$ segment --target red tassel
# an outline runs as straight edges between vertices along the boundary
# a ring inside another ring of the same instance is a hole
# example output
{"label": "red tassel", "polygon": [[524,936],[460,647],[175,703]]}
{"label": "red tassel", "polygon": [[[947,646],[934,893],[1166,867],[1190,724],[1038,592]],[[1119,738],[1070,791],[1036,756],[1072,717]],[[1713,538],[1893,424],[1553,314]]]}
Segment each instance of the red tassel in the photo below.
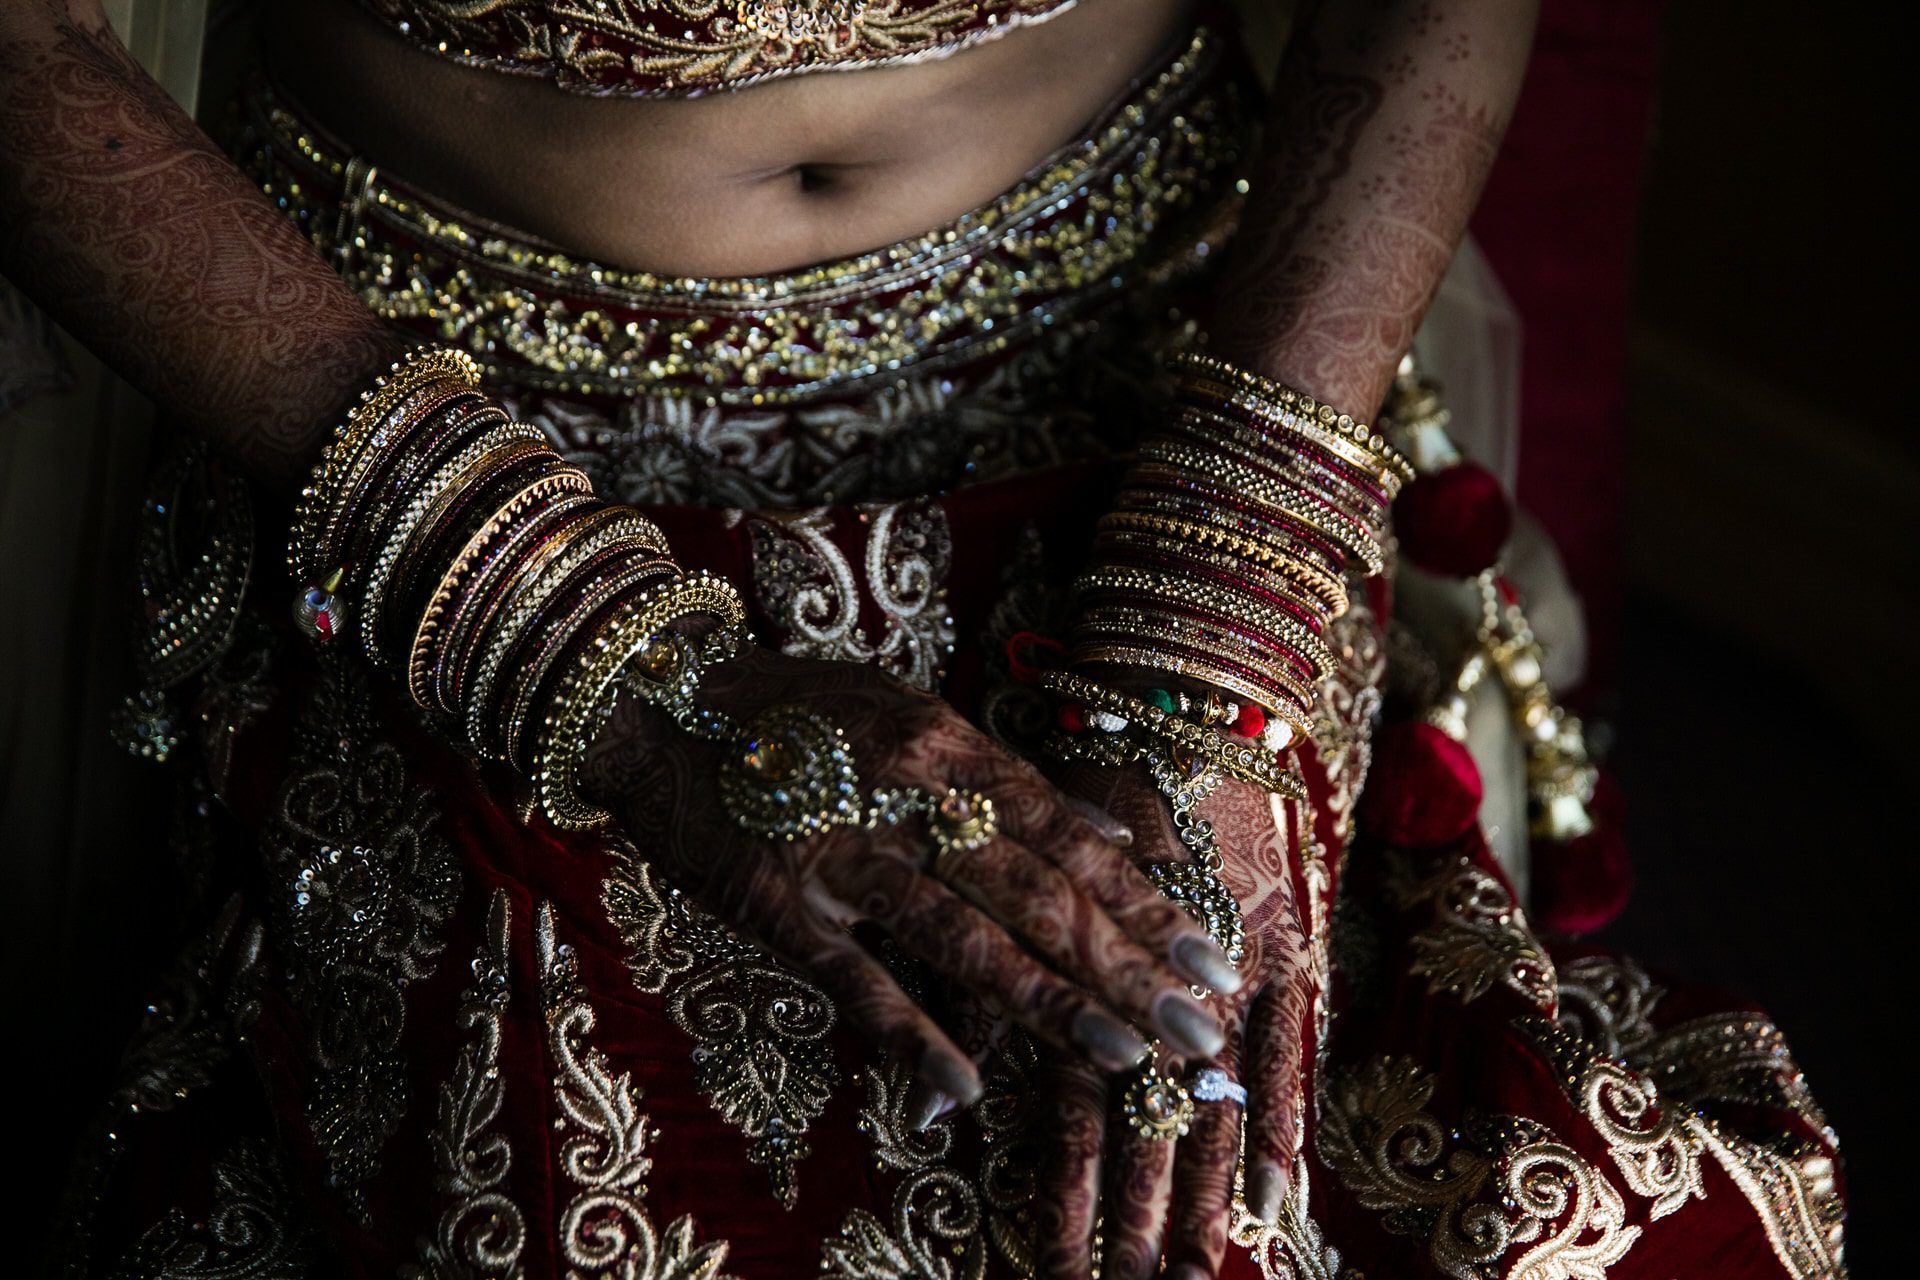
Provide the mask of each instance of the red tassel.
{"label": "red tassel", "polygon": [[1061,641],[1030,631],[1015,632],[1007,641],[1005,648],[1010,674],[1015,681],[1024,684],[1032,684],[1038,680],[1042,667],[1028,660],[1026,654],[1035,649],[1044,650],[1056,655],[1064,655],[1067,649]]}
{"label": "red tassel", "polygon": [[1476,823],[1483,794],[1482,780],[1468,750],[1435,726],[1421,722],[1403,722],[1385,727],[1375,738],[1373,760],[1357,814],[1361,828],[1372,838],[1404,848],[1433,848],[1456,841]]}
{"label": "red tassel", "polygon": [[1630,898],[1634,874],[1622,830],[1622,803],[1618,787],[1603,773],[1588,808],[1595,827],[1587,834],[1566,843],[1535,839],[1531,846],[1530,888],[1532,920],[1546,931],[1568,934],[1584,934],[1598,930],[1617,918]]}
{"label": "red tassel", "polygon": [[1419,568],[1445,577],[1472,577],[1495,564],[1512,531],[1513,513],[1496,477],[1478,464],[1464,461],[1442,471],[1421,475],[1402,490],[1393,507],[1394,526],[1404,555]]}

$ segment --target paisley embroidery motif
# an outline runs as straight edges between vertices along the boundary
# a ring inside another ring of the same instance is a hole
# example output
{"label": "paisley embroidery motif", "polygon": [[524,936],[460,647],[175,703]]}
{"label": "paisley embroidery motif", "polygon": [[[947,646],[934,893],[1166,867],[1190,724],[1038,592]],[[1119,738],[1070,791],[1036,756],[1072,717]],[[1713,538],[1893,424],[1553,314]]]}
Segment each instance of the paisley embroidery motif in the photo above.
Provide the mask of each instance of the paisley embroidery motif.
{"label": "paisley embroidery motif", "polygon": [[1626,1224],[1623,1200],[1610,1183],[1542,1124],[1516,1116],[1468,1117],[1454,1130],[1427,1111],[1437,1079],[1408,1058],[1374,1057],[1328,1081],[1318,1147],[1322,1158],[1363,1206],[1381,1211],[1388,1231],[1425,1240],[1431,1261],[1445,1276],[1468,1280],[1602,1280],[1607,1268],[1626,1256],[1641,1232]]}
{"label": "paisley embroidery motif", "polygon": [[340,666],[344,659],[330,657],[297,729],[297,747],[263,841],[270,883],[280,903],[281,939],[290,974],[289,993],[309,1034],[313,1071],[306,1108],[310,1126],[338,1185],[355,1205],[354,1185],[370,1176],[409,1104],[400,1042],[406,1015],[404,987],[434,973],[444,944],[441,932],[457,900],[461,878],[431,791],[410,781],[400,750],[375,736],[372,709]]}
{"label": "paisley embroidery motif", "polygon": [[790,1209],[798,1199],[797,1164],[811,1152],[804,1134],[823,1111],[839,1081],[828,1038],[838,1014],[826,994],[781,963],[737,937],[670,886],[660,883],[630,845],[618,840],[610,848],[615,866],[603,885],[603,902],[627,949],[626,962],[640,990],[667,994],[667,1014],[694,1043],[695,1081],[718,1112],[750,1139],[749,1159],[767,1167],[776,1197]]}
{"label": "paisley embroidery motif", "polygon": [[554,905],[542,901],[536,916],[535,938],[543,1007],[553,1068],[559,1172],[575,1189],[558,1218],[559,1248],[570,1268],[568,1280],[719,1280],[728,1248],[724,1241],[699,1243],[691,1216],[680,1216],[663,1231],[656,1229],[643,1199],[645,1178],[653,1162],[647,1146],[656,1134],[640,1107],[641,1093],[628,1072],[614,1073],[607,1060],[587,1039],[595,1027],[595,1013],[587,1000],[571,945],[558,941]]}
{"label": "paisley embroidery motif", "polygon": [[203,1221],[193,1222],[181,1210],[173,1209],[141,1235],[112,1274],[146,1280],[300,1280],[321,1275],[315,1236],[298,1213],[287,1175],[276,1153],[263,1141],[247,1140],[230,1150],[213,1164],[214,1194]]}
{"label": "paisley embroidery motif", "polygon": [[1522,912],[1500,880],[1461,856],[1428,870],[1416,856],[1396,850],[1389,867],[1388,892],[1398,910],[1408,910],[1430,901],[1433,922],[1410,939],[1412,975],[1427,977],[1430,992],[1448,991],[1470,1004],[1499,984],[1550,1016],[1557,1014],[1557,984],[1553,961],[1531,931]]}
{"label": "paisley embroidery motif", "polygon": [[[783,517],[756,517],[751,522],[756,600],[783,636],[781,649],[789,655],[877,665],[917,688],[935,690],[955,645],[954,619],[946,612],[947,580],[952,560],[951,539],[944,511],[929,498],[909,502],[859,508],[867,534],[861,560],[865,576],[857,579],[851,559],[832,541],[832,513],[825,509]],[[876,644],[861,625],[861,601],[869,596],[881,616],[883,631]]]}
{"label": "paisley embroidery motif", "polygon": [[1294,1160],[1294,1172],[1277,1222],[1268,1225],[1253,1217],[1239,1194],[1234,1198],[1229,1238],[1247,1251],[1265,1280],[1364,1280],[1355,1270],[1343,1268],[1341,1252],[1327,1244],[1322,1228],[1309,1216],[1311,1163],[1302,1157]]}
{"label": "paisley embroidery motif", "polygon": [[1838,1145],[1830,1126],[1778,1027],[1764,1016],[1735,1012],[1700,1017],[1647,1036],[1627,1056],[1634,1066],[1659,1082],[1664,1092],[1691,1105],[1714,1101],[1766,1107],[1792,1112],[1833,1145]]}
{"label": "paisley embroidery motif", "polygon": [[1666,993],[1638,963],[1627,957],[1602,954],[1564,960],[1557,965],[1560,1026],[1580,1036],[1608,1057],[1623,1058],[1654,1035],[1651,1014]]}
{"label": "paisley embroidery motif", "polygon": [[1329,781],[1328,805],[1335,835],[1344,847],[1351,835],[1352,811],[1365,782],[1371,756],[1371,731],[1382,705],[1381,685],[1387,669],[1385,638],[1379,618],[1366,602],[1364,583],[1349,582],[1349,608],[1329,625],[1328,639],[1336,664],[1332,673],[1318,686],[1313,736],[1316,752]]}
{"label": "paisley embroidery motif", "polygon": [[422,1245],[422,1267],[408,1270],[409,1280],[476,1275],[515,1280],[522,1276],[521,1257],[527,1237],[525,1213],[501,1191],[513,1162],[508,1138],[493,1130],[505,1098],[499,1066],[503,1022],[510,995],[507,960],[512,907],[506,889],[496,888],[491,898],[482,945],[472,964],[473,983],[461,993],[458,1019],[474,1037],[462,1046],[451,1078],[441,1088],[438,1118],[430,1141],[441,1192],[452,1199],[439,1217],[435,1237]]}

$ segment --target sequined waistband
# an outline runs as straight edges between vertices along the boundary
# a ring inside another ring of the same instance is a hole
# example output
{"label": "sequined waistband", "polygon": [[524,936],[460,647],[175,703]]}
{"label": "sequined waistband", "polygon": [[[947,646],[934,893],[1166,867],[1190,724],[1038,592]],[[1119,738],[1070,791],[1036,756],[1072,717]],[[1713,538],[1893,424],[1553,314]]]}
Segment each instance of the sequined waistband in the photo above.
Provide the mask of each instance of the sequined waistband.
{"label": "sequined waistband", "polygon": [[296,219],[376,313],[401,326],[470,351],[504,388],[586,396],[668,395],[721,406],[797,405],[842,397],[913,373],[928,374],[1014,347],[1089,311],[1102,299],[1173,276],[1205,255],[1237,205],[1235,170],[1249,130],[1249,93],[1221,39],[1202,26],[1083,138],[1063,148],[1002,196],[921,237],[832,263],[761,277],[690,279],[617,268],[541,248],[379,170],[303,120],[262,83],[248,93],[241,157],[265,192]]}

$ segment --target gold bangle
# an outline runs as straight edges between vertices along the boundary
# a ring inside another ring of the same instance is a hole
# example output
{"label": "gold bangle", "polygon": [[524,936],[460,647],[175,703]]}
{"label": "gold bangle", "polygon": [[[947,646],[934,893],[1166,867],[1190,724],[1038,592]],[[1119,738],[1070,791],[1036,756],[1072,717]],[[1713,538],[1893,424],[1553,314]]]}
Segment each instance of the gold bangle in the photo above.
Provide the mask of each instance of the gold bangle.
{"label": "gold bangle", "polygon": [[[1401,486],[1398,475],[1389,470],[1344,456],[1330,462],[1303,452],[1298,445],[1284,443],[1284,437],[1265,436],[1224,415],[1190,405],[1182,405],[1175,416],[1174,430],[1200,448],[1217,449],[1256,465],[1299,478],[1305,484],[1333,484],[1345,491],[1355,507],[1389,507]],[[1368,493],[1361,483],[1335,469],[1339,464],[1363,475],[1380,489],[1379,495]]]}
{"label": "gold bangle", "polygon": [[1116,511],[1103,516],[1095,526],[1099,531],[1139,529],[1186,539],[1196,544],[1216,546],[1259,563],[1298,582],[1324,604],[1331,616],[1337,617],[1345,612],[1349,602],[1344,581],[1318,571],[1315,567],[1239,531],[1154,512]]}
{"label": "gold bangle", "polygon": [[1182,352],[1173,357],[1172,368],[1183,383],[1205,391],[1211,385],[1264,401],[1271,414],[1283,419],[1283,425],[1294,426],[1283,418],[1290,417],[1338,434],[1373,454],[1409,481],[1414,475],[1411,465],[1376,430],[1301,392],[1212,355],[1196,352]]}
{"label": "gold bangle", "polygon": [[483,404],[483,392],[457,379],[439,379],[418,388],[394,408],[394,420],[382,424],[344,472],[326,509],[318,545],[308,559],[315,574],[350,560],[347,548],[341,545],[351,514],[361,507],[381,474],[381,462],[390,458],[392,449],[412,447],[419,431],[431,425],[434,418],[456,406],[463,396]]}
{"label": "gold bangle", "polygon": [[[1114,608],[1086,610],[1074,623],[1073,638],[1075,643],[1107,640],[1144,646],[1149,640],[1172,643],[1258,671],[1267,679],[1298,697],[1304,703],[1312,702],[1310,683],[1275,662],[1270,646],[1184,618],[1136,610]],[[1311,659],[1317,670],[1322,664],[1320,659]]]}
{"label": "gold bangle", "polygon": [[465,353],[444,348],[411,349],[364,390],[325,444],[295,507],[289,550],[289,566],[297,580],[322,571],[326,566],[317,562],[323,549],[314,544],[317,520],[329,505],[329,499],[345,462],[358,452],[394,404],[425,383],[440,378],[459,378],[471,386],[478,386],[482,377],[477,363]]}
{"label": "gold bangle", "polygon": [[[1258,628],[1325,649],[1317,637],[1294,617],[1250,598],[1236,599],[1214,585],[1138,569],[1118,567],[1097,569],[1083,574],[1073,583],[1076,596],[1107,590],[1144,595],[1173,605],[1190,606],[1196,603],[1228,618],[1247,621]],[[1323,670],[1316,661],[1316,681],[1332,671],[1330,656]]]}
{"label": "gold bangle", "polygon": [[[1302,512],[1331,516],[1336,523],[1349,522],[1357,532],[1347,536],[1360,543],[1379,541],[1384,532],[1384,508],[1379,508],[1381,520],[1370,520],[1363,512],[1330,491],[1324,481],[1314,477],[1294,484],[1268,460],[1248,460],[1217,447],[1201,446],[1181,438],[1162,438],[1147,442],[1138,453],[1141,460],[1186,469],[1214,485],[1229,481],[1233,489],[1245,491],[1251,488],[1291,500],[1285,509],[1292,511],[1296,502]],[[1272,497],[1262,499],[1276,506]]]}
{"label": "gold bangle", "polygon": [[429,597],[414,633],[407,666],[407,688],[417,705],[429,709],[436,705],[434,648],[448,612],[485,550],[498,538],[502,530],[525,515],[528,508],[538,502],[568,495],[592,494],[592,482],[586,474],[553,455],[552,469],[537,475],[512,494],[474,532],[454,558]]}
{"label": "gold bangle", "polygon": [[[1366,526],[1347,514],[1332,509],[1304,493],[1271,482],[1251,469],[1213,458],[1214,473],[1199,470],[1191,458],[1180,461],[1160,461],[1143,448],[1141,461],[1130,471],[1128,479],[1173,480],[1197,487],[1202,498],[1249,500],[1317,531],[1352,559],[1361,562],[1369,576],[1382,572],[1386,560],[1379,541]],[[1167,450],[1168,455],[1180,456],[1177,451]]]}
{"label": "gold bangle", "polygon": [[1265,593],[1279,597],[1303,611],[1325,619],[1329,613],[1326,602],[1302,584],[1263,561],[1225,553],[1209,545],[1155,530],[1124,528],[1097,528],[1093,548],[1094,557],[1103,564],[1109,553],[1122,557],[1148,554],[1187,561],[1197,566],[1241,576]]}
{"label": "gold bangle", "polygon": [[[459,490],[466,478],[506,450],[526,451],[545,443],[545,436],[531,425],[510,421],[490,429],[470,443],[432,474],[402,509],[362,585],[360,619],[363,646],[375,666],[391,669],[378,648],[380,619],[390,579],[417,531],[431,514],[445,509],[443,499]],[[375,519],[376,527],[385,523],[384,519]]]}
{"label": "gold bangle", "polygon": [[1118,644],[1099,644],[1074,648],[1072,659],[1078,665],[1105,663],[1125,667],[1137,667],[1192,679],[1261,706],[1269,715],[1280,717],[1299,736],[1310,734],[1311,726],[1307,711],[1273,689],[1258,686],[1211,663],[1158,653],[1148,648]]}
{"label": "gold bangle", "polygon": [[537,621],[541,610],[568,579],[600,553],[613,549],[665,553],[662,545],[648,537],[658,529],[632,508],[612,507],[600,509],[562,528],[534,562],[524,567],[507,590],[507,612],[481,658],[467,703],[465,723],[469,740],[484,754],[497,759],[505,757],[486,744],[484,714],[508,654],[516,648],[525,629]]}
{"label": "gold bangle", "polygon": [[546,619],[541,647],[524,668],[515,672],[500,731],[507,761],[524,773],[528,770],[526,735],[534,721],[536,700],[556,668],[576,643],[576,638],[589,623],[636,592],[641,595],[664,589],[680,581],[679,567],[670,558],[642,553],[593,567],[580,595],[558,619]]}
{"label": "gold bangle", "polygon": [[[622,672],[640,655],[658,643],[665,627],[690,616],[712,616],[720,630],[730,631],[744,624],[745,610],[737,592],[725,580],[701,572],[628,602],[592,639],[590,647],[556,693],[537,745],[536,783],[543,812],[554,825],[564,830],[593,829],[611,820],[609,813],[577,796],[574,784],[582,758],[612,713]],[[676,643],[676,651],[684,657],[688,647]]]}
{"label": "gold bangle", "polygon": [[1040,674],[1041,685],[1058,696],[1123,717],[1143,731],[1215,764],[1231,776],[1254,783],[1270,791],[1296,799],[1306,799],[1305,788],[1280,763],[1277,754],[1256,743],[1233,743],[1221,734],[1074,672],[1048,669]]}

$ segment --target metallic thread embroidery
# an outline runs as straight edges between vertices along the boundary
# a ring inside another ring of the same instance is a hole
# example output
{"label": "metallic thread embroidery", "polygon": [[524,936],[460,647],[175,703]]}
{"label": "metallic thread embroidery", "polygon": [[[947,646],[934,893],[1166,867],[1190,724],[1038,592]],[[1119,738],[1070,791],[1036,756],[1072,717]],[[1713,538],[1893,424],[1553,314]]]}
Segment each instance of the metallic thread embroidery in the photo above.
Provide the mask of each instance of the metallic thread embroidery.
{"label": "metallic thread embroidery", "polygon": [[309,1035],[313,1074],[306,1110],[316,1140],[327,1156],[333,1179],[354,1204],[354,1185],[369,1177],[408,1106],[408,1092],[400,1042],[406,1014],[405,986],[433,974],[445,942],[440,934],[456,903],[462,875],[441,826],[434,793],[410,780],[399,748],[375,737],[372,710],[339,660],[330,660],[299,724],[291,772],[283,784],[264,844],[269,875],[281,898],[284,951],[290,973],[290,994]]}
{"label": "metallic thread embroidery", "polygon": [[1336,661],[1335,669],[1318,687],[1313,738],[1317,754],[1329,782],[1328,806],[1335,836],[1344,846],[1350,838],[1352,810],[1364,785],[1370,761],[1371,730],[1382,706],[1381,685],[1387,669],[1385,638],[1377,615],[1366,602],[1364,585],[1349,582],[1349,607],[1329,625],[1328,640]]}
{"label": "metallic thread embroidery", "polygon": [[423,1280],[477,1274],[509,1280],[523,1276],[521,1258],[527,1236],[526,1215],[501,1191],[512,1165],[512,1150],[506,1136],[492,1130],[504,1102],[504,1086],[499,1067],[503,1020],[509,1002],[508,951],[512,904],[505,888],[495,888],[490,902],[483,943],[472,964],[473,983],[462,992],[457,1018],[473,1035],[461,1048],[451,1078],[441,1087],[438,1117],[430,1142],[441,1192],[452,1199],[438,1219],[435,1237],[422,1245],[422,1267],[408,1273]]}
{"label": "metallic thread embroidery", "polygon": [[1603,1054],[1616,1058],[1627,1056],[1654,1035],[1651,1014],[1666,993],[1637,962],[1622,956],[1600,954],[1564,960],[1557,965],[1560,1026],[1593,1044]]}
{"label": "metallic thread embroidery", "polygon": [[698,1243],[693,1218],[684,1215],[658,1231],[644,1203],[644,1180],[653,1163],[647,1145],[657,1134],[640,1108],[641,1095],[629,1072],[614,1073],[605,1058],[587,1039],[595,1027],[595,1013],[587,1000],[571,945],[557,940],[554,905],[542,901],[536,914],[535,937],[543,1006],[553,1067],[559,1169],[576,1189],[557,1220],[559,1250],[569,1265],[568,1280],[606,1277],[621,1280],[722,1280],[721,1269],[728,1250],[725,1241]]}
{"label": "metallic thread embroidery", "polygon": [[792,0],[779,4],[723,4],[709,0],[372,0],[368,5],[413,40],[444,55],[506,71],[549,76],[564,88],[594,93],[651,96],[742,85],[779,75],[838,65],[872,65],[942,54],[1066,7],[1067,0]]}
{"label": "metallic thread embroidery", "polygon": [[1626,1223],[1623,1200],[1609,1182],[1542,1124],[1516,1116],[1468,1117],[1453,1131],[1427,1110],[1437,1079],[1408,1058],[1374,1057],[1328,1081],[1318,1142],[1319,1154],[1364,1207],[1382,1211],[1387,1231],[1425,1240],[1433,1265],[1457,1280],[1603,1280],[1606,1269],[1626,1255],[1641,1233]]}
{"label": "metallic thread embroidery", "polygon": [[1407,910],[1430,901],[1433,924],[1412,936],[1410,973],[1427,978],[1430,992],[1448,991],[1470,1004],[1497,985],[1506,987],[1549,1016],[1557,1014],[1557,981],[1552,959],[1532,933],[1520,908],[1497,877],[1473,865],[1464,855],[1427,869],[1414,855],[1396,851],[1389,866],[1388,891],[1398,909]]}
{"label": "metallic thread embroidery", "polygon": [[811,1152],[804,1134],[824,1109],[840,1079],[827,1040],[838,1015],[826,994],[784,965],[742,940],[657,878],[630,845],[618,840],[609,849],[615,865],[603,885],[603,902],[627,949],[626,962],[640,990],[667,994],[667,1016],[694,1041],[695,1081],[721,1115],[750,1139],[749,1159],[767,1167],[776,1197],[790,1209],[798,1198],[797,1164]]}
{"label": "metallic thread embroidery", "polygon": [[[782,651],[789,655],[875,664],[922,690],[935,690],[954,647],[955,626],[945,607],[953,549],[945,515],[931,499],[860,509],[867,531],[863,560],[865,593],[850,560],[832,541],[832,513],[826,509],[779,518],[757,517],[751,523],[756,601],[783,634]],[[870,597],[881,615],[883,630],[877,644],[860,624],[862,598]]]}
{"label": "metallic thread embroidery", "polygon": [[213,1164],[214,1198],[202,1221],[193,1222],[180,1209],[172,1209],[141,1235],[111,1275],[142,1280],[300,1280],[321,1274],[315,1240],[296,1210],[286,1173],[276,1153],[262,1140],[245,1140],[228,1151]]}

